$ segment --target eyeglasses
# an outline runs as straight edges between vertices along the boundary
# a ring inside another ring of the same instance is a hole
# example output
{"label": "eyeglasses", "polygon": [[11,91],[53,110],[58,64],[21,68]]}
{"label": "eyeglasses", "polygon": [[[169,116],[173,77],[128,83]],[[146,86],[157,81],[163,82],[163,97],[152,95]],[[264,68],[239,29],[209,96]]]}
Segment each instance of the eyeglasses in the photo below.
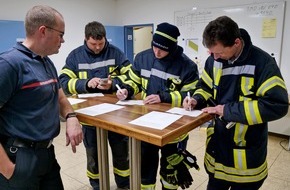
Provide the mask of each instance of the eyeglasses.
{"label": "eyeglasses", "polygon": [[55,31],[61,34],[59,35],[61,39],[63,39],[64,33],[64,32],[48,26],[44,26],[47,28]]}

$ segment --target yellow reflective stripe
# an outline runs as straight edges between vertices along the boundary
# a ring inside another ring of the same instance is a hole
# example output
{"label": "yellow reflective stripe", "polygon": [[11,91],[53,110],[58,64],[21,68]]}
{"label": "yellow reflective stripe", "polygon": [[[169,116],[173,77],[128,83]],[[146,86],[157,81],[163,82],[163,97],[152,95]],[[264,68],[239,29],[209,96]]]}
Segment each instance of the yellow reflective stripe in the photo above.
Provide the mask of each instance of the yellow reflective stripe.
{"label": "yellow reflective stripe", "polygon": [[[206,129],[207,134],[206,145],[208,145],[208,144],[211,139],[211,137],[214,133],[214,127],[207,127],[207,131]],[[214,122],[214,120],[211,121]]]}
{"label": "yellow reflective stripe", "polygon": [[120,71],[122,73],[120,74],[124,74],[129,71],[130,71],[132,65],[130,63],[129,65],[122,67]]}
{"label": "yellow reflective stripe", "polygon": [[268,79],[261,85],[257,91],[257,95],[260,96],[264,96],[265,93],[270,89],[276,86],[279,86],[285,89],[286,89],[285,82],[280,78],[276,76],[274,76]]}
{"label": "yellow reflective stripe", "polygon": [[88,177],[92,179],[99,179],[99,174],[94,174],[87,170],[87,177]]}
{"label": "yellow reflective stripe", "polygon": [[172,91],[174,92],[170,92],[171,100],[172,100],[171,105],[174,107],[180,107],[182,103],[182,97],[179,91]]}
{"label": "yellow reflective stripe", "polygon": [[234,138],[235,145],[238,146],[243,147],[241,146],[246,146],[246,144],[245,135],[248,129],[248,125],[245,125],[240,123],[236,123],[235,127]]}
{"label": "yellow reflective stripe", "polygon": [[240,183],[248,183],[257,182],[263,179],[267,176],[268,172],[268,170],[266,167],[265,170],[260,173],[259,175],[251,176],[239,176],[229,175],[225,173],[217,171],[215,173],[215,178],[223,180],[235,182]]}
{"label": "yellow reflective stripe", "polygon": [[80,72],[79,73],[79,78],[82,79],[87,79],[87,72],[86,71],[82,71]]}
{"label": "yellow reflective stripe", "polygon": [[[217,88],[218,87],[220,80],[220,79],[222,75],[222,63],[220,62],[214,61],[213,76],[214,74],[214,84]],[[217,94],[217,90],[218,89],[214,88],[214,97],[212,98],[216,99]]]}
{"label": "yellow reflective stripe", "polygon": [[235,149],[233,150],[234,162],[235,168],[238,169],[246,170],[247,168],[246,154],[246,150],[242,149]]}
{"label": "yellow reflective stripe", "polygon": [[182,135],[170,142],[167,144],[179,143],[177,142],[182,141],[190,135],[187,133],[186,133]]}
{"label": "yellow reflective stripe", "polygon": [[211,98],[211,94],[207,93],[209,92],[204,91],[201,89],[197,89],[194,94],[194,95],[198,94],[201,95],[206,101],[210,96]]}
{"label": "yellow reflective stripe", "polygon": [[141,184],[141,190],[155,190],[155,188],[156,184],[152,184],[146,185]]}
{"label": "yellow reflective stripe", "polygon": [[183,86],[182,87],[180,91],[187,91],[185,92],[192,90],[194,90],[196,87],[196,83],[197,85],[198,80],[195,81],[190,83]]}
{"label": "yellow reflective stripe", "polygon": [[[126,83],[126,79],[127,79],[126,75],[120,75],[118,76],[110,76],[113,78],[117,78],[121,80],[123,82],[121,83]],[[130,84],[130,86],[131,86],[131,85]]]}
{"label": "yellow reflective stripe", "polygon": [[215,159],[206,152],[205,155],[204,159],[204,163],[206,168],[210,173],[214,173],[215,171],[215,166],[214,168],[215,163]]}
{"label": "yellow reflective stripe", "polygon": [[242,91],[244,95],[249,95],[254,93],[251,91],[254,84],[254,78],[244,77],[242,77],[241,80],[241,91]]}
{"label": "yellow reflective stripe", "polygon": [[145,99],[147,95],[146,91],[148,83],[148,79],[142,78],[141,79],[141,90],[142,88],[141,93],[141,99]]}
{"label": "yellow reflective stripe", "polygon": [[177,42],[177,39],[174,38],[165,33],[158,31],[155,32],[155,33],[160,35],[168,39],[169,39],[174,42]]}
{"label": "yellow reflective stripe", "polygon": [[256,124],[263,123],[259,110],[258,105],[258,101],[256,100],[252,101],[244,101],[244,106],[246,118],[250,126],[251,125]]}
{"label": "yellow reflective stripe", "polygon": [[175,185],[171,184],[164,180],[165,179],[161,176],[160,175],[160,180],[163,185],[164,188],[169,189],[175,190],[178,189],[178,185]]}
{"label": "yellow reflective stripe", "polygon": [[225,166],[223,164],[219,163],[215,163],[215,170],[222,171],[226,173],[226,174],[233,175],[250,176],[256,176],[263,172],[266,168],[267,170],[267,164],[266,160],[263,164],[256,168],[246,169],[242,170],[239,168],[237,168]]}
{"label": "yellow reflective stripe", "polygon": [[114,173],[120,176],[124,177],[128,177],[130,174],[130,170],[129,169],[125,170],[120,170],[114,167],[113,172],[114,170]]}
{"label": "yellow reflective stripe", "polygon": [[77,78],[77,77],[74,72],[66,68],[61,70],[61,74],[65,74],[69,76],[71,78]]}
{"label": "yellow reflective stripe", "polygon": [[225,166],[219,163],[216,163],[214,158],[206,152],[204,162],[206,167],[208,171],[214,174],[215,178],[234,182],[245,182],[243,183],[252,182],[256,182],[261,180],[265,178],[266,177],[268,172],[266,159],[263,164],[256,168],[246,169],[244,170],[232,167]]}
{"label": "yellow reflective stripe", "polygon": [[208,87],[212,89],[213,87],[213,81],[212,80],[206,71],[204,70],[202,73],[201,78],[206,84]]}
{"label": "yellow reflective stripe", "polygon": [[[121,76],[120,80],[121,79],[123,83],[128,85],[133,88],[134,93],[135,95],[139,92],[139,88],[138,85],[131,80],[127,80],[127,79],[126,77],[123,82],[123,78]],[[118,77],[120,77],[119,75]]]}
{"label": "yellow reflective stripe", "polygon": [[70,79],[68,83],[68,89],[71,94],[77,94],[76,87],[75,89],[76,83],[78,79]]}
{"label": "yellow reflective stripe", "polygon": [[133,88],[135,96],[139,91],[138,85],[141,85],[141,79],[138,75],[137,76],[131,68],[128,73],[129,77],[129,80],[128,80],[124,82],[129,85]]}
{"label": "yellow reflective stripe", "polygon": [[134,73],[134,71],[130,69],[128,74],[129,74],[130,79],[134,81],[135,83],[140,84],[141,84],[141,77],[140,77]]}

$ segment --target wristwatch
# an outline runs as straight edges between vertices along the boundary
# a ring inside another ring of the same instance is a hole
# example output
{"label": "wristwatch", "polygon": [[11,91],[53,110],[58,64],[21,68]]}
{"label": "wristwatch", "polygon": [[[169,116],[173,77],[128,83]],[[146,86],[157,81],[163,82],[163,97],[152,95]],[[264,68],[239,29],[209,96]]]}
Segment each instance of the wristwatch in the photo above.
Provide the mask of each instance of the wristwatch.
{"label": "wristwatch", "polygon": [[67,119],[72,117],[76,117],[78,115],[74,112],[70,112],[72,113],[68,113],[65,118],[67,121]]}

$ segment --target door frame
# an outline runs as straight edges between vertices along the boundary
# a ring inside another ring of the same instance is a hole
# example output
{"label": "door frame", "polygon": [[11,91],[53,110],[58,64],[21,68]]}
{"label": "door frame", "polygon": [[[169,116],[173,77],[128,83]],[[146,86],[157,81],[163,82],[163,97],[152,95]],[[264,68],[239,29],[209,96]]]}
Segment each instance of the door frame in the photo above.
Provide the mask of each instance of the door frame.
{"label": "door frame", "polygon": [[134,55],[134,41],[133,30],[135,27],[139,27],[150,26],[152,27],[152,31],[154,31],[154,25],[153,23],[151,24],[143,24],[129,25],[125,25],[124,28],[124,51],[127,57],[131,63],[133,63]]}

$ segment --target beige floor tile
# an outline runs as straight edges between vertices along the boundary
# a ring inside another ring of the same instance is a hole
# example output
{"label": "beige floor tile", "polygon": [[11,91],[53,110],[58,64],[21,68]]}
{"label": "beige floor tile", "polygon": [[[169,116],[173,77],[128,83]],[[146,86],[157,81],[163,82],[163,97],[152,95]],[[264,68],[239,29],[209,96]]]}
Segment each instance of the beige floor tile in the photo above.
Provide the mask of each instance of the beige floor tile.
{"label": "beige floor tile", "polygon": [[[58,161],[61,166],[61,173],[64,185],[66,190],[91,190],[88,179],[86,176],[86,155],[84,146],[81,143],[77,148],[77,153],[73,153],[70,146],[65,146],[66,141],[65,138],[65,123],[62,123],[60,135],[54,140],[54,144]],[[290,190],[290,152],[284,149],[283,147],[288,147],[288,137],[279,136],[271,134],[269,135],[268,150],[268,156],[267,156],[269,171],[269,175],[262,187],[261,190]],[[203,160],[205,149],[206,131],[205,127],[195,129],[189,133],[190,136],[188,141],[187,150],[191,153],[196,156],[200,169],[199,171],[192,169],[190,171],[193,177],[194,181],[189,190],[205,190],[207,185],[208,178],[203,165]],[[116,187],[112,170],[111,153],[110,147],[108,146],[109,155],[110,177],[110,190],[115,190]],[[158,174],[157,176],[156,190],[160,190],[161,186]]]}
{"label": "beige floor tile", "polygon": [[61,173],[61,176],[63,181],[64,189],[67,190],[77,190],[85,188],[90,189],[88,188],[89,186],[78,181],[75,177],[71,177],[63,173]]}
{"label": "beige floor tile", "polygon": [[262,190],[289,190],[290,188],[290,183],[289,181],[285,181],[277,178],[272,177],[268,177],[265,181],[261,188],[259,189]]}

